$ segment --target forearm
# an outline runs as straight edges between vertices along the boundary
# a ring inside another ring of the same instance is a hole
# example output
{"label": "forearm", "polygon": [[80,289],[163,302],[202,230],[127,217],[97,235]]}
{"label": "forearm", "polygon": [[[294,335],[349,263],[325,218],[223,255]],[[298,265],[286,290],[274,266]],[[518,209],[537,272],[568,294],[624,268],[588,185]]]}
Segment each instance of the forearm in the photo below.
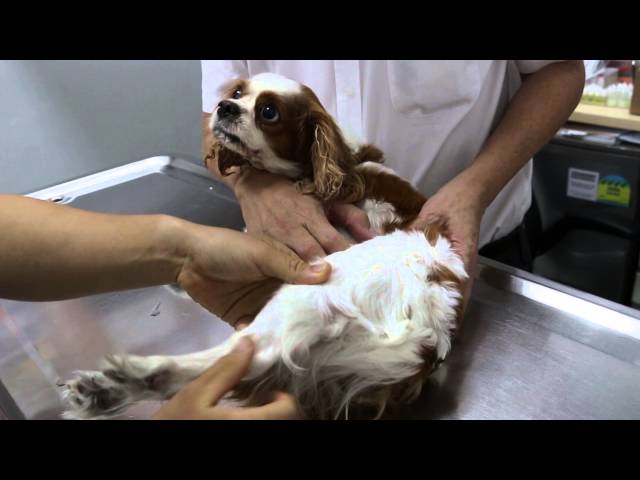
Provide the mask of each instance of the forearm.
{"label": "forearm", "polygon": [[579,101],[584,84],[584,72],[582,61],[554,63],[527,77],[509,105],[502,120],[488,139],[473,164],[453,180],[464,185],[469,194],[480,207],[484,211],[506,184],[557,131],[569,117]]}
{"label": "forearm", "polygon": [[181,220],[159,215],[112,215],[95,213],[28,198],[0,195],[0,297],[35,301],[63,299],[106,292],[175,282],[183,257],[180,229]]}

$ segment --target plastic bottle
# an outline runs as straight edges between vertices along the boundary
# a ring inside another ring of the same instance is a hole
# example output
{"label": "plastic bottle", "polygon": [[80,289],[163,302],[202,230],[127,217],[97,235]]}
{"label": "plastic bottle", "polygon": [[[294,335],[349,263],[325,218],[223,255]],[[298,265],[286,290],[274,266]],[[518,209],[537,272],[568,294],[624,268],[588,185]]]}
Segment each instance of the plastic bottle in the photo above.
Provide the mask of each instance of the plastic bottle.
{"label": "plastic bottle", "polygon": [[606,90],[606,105],[609,107],[616,107],[617,105],[617,86],[615,85],[610,85]]}
{"label": "plastic bottle", "polygon": [[633,86],[630,84],[626,84],[625,86],[624,84],[625,91],[623,103],[622,107],[628,110],[630,108],[631,100],[633,92]]}

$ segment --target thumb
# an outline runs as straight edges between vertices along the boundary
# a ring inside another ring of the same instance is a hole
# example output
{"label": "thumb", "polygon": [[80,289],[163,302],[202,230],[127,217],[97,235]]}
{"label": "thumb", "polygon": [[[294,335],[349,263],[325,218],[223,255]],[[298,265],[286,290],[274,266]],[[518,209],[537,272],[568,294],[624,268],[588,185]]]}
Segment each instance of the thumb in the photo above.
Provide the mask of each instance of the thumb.
{"label": "thumb", "polygon": [[245,408],[242,413],[243,418],[249,420],[295,420],[301,418],[301,413],[298,409],[295,399],[290,395],[282,393],[277,393],[272,403],[263,406],[250,408]]}
{"label": "thumb", "polygon": [[328,262],[320,261],[313,262],[309,264],[304,261],[291,250],[280,247],[269,241],[265,241],[265,251],[260,256],[258,260],[261,271],[267,276],[277,278],[288,283],[301,284],[317,284],[324,283],[329,278],[331,271],[331,266]]}
{"label": "thumb", "polygon": [[209,405],[214,405],[239,383],[249,369],[254,354],[255,346],[252,340],[245,336],[240,338],[231,352],[220,359],[191,384],[192,389],[201,393],[203,402],[204,400]]}

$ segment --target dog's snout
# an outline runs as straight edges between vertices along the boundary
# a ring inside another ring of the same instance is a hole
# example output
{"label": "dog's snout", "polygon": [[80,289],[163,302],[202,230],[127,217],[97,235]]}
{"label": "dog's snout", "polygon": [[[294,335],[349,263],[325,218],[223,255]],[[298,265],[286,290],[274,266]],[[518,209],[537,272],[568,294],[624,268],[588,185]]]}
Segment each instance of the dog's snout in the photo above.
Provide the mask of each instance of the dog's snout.
{"label": "dog's snout", "polygon": [[239,106],[235,103],[231,101],[227,100],[222,100],[218,105],[217,111],[219,118],[230,118],[237,117],[241,111]]}

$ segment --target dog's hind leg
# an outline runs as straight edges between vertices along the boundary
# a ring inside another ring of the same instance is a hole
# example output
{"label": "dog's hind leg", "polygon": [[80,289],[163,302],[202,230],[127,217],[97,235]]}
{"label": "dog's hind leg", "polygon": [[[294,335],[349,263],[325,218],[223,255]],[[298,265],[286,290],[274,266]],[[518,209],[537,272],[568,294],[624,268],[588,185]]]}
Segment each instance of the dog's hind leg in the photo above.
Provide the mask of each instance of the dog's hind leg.
{"label": "dog's hind leg", "polygon": [[228,351],[228,341],[221,346],[192,354],[176,356],[154,356],[114,355],[106,357],[103,361],[102,369],[98,371],[77,371],[73,379],[65,383],[63,395],[70,408],[62,415],[69,419],[107,418],[118,414],[136,402],[144,400],[162,400],[170,398],[185,385],[197,377]]}

